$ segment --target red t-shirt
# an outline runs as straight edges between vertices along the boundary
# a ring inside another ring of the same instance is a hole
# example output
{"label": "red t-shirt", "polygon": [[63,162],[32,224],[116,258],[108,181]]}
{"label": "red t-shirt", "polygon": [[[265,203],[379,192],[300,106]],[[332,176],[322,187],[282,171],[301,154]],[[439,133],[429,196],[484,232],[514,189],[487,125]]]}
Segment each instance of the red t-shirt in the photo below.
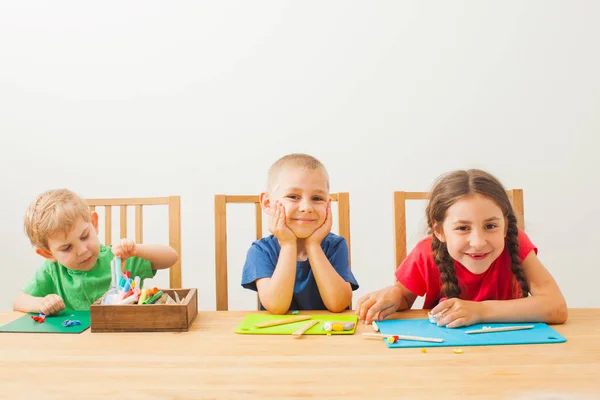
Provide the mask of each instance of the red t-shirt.
{"label": "red t-shirt", "polygon": [[[522,292],[511,269],[511,260],[508,249],[506,246],[501,254],[483,274],[475,274],[471,272],[458,262],[454,260],[456,275],[461,292],[460,298],[464,300],[478,301],[491,300],[508,300],[522,297]],[[442,296],[440,274],[437,264],[435,263],[431,246],[432,238],[431,236],[420,241],[401,264],[395,273],[396,279],[413,293],[419,296],[425,295],[423,309],[430,309],[436,306]],[[537,249],[524,232],[519,231],[518,235],[519,245],[519,256],[522,261],[533,250],[537,256]]]}

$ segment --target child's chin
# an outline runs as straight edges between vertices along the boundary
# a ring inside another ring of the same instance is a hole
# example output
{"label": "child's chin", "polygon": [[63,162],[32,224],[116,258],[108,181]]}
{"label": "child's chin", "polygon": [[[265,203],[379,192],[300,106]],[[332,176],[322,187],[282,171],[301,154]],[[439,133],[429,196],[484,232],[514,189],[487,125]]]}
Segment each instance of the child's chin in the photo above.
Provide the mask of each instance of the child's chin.
{"label": "child's chin", "polygon": [[80,271],[88,271],[92,269],[94,267],[97,260],[97,257],[93,257],[90,261],[86,262],[87,263],[77,265],[75,268],[70,268],[72,269]]}
{"label": "child's chin", "polygon": [[298,239],[305,239],[311,236],[314,231],[314,230],[312,231],[293,231],[293,232]]}

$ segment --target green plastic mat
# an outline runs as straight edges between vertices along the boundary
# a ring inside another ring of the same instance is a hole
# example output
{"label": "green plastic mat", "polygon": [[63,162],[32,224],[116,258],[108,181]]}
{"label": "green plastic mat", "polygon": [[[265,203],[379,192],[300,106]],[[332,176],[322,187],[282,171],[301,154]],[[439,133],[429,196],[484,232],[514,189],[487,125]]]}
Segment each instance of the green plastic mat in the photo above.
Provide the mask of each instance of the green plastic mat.
{"label": "green plastic mat", "polygon": [[[290,315],[248,314],[235,330],[235,333],[242,334],[261,334],[284,335],[289,335],[304,326],[312,320],[318,320],[319,322],[304,333],[304,335],[325,335],[329,333],[333,335],[350,335],[355,333],[358,317],[355,315],[312,315],[311,319],[287,324],[268,327],[258,328],[254,325],[276,320],[292,318],[300,316],[311,315],[307,313],[308,314]],[[343,331],[332,331],[328,332],[323,330],[323,326],[327,321],[334,322],[355,322],[353,330]]]}
{"label": "green plastic mat", "polygon": [[[11,322],[0,327],[0,332],[27,333],[81,333],[90,327],[90,311],[63,310],[59,313],[51,316],[47,316],[43,323],[39,323],[33,320],[30,316],[36,316],[40,313],[29,313]],[[81,324],[65,327],[62,325],[64,320],[79,320]]]}

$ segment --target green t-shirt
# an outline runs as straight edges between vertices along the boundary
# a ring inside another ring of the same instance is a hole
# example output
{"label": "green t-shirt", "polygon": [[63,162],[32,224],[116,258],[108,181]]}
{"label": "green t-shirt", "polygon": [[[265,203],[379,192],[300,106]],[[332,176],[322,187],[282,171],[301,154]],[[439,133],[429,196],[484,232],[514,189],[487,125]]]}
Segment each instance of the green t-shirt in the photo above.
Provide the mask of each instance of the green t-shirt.
{"label": "green t-shirt", "polygon": [[[70,270],[59,263],[46,260],[38,269],[34,277],[28,282],[22,291],[34,297],[43,297],[50,294],[57,294],[63,299],[66,309],[79,310],[88,310],[91,304],[100,298],[109,290],[111,282],[111,261],[114,257],[110,246],[100,245],[100,250],[98,258],[93,268],[88,271],[82,271]],[[137,257],[131,257],[126,260],[126,270],[131,271],[131,277],[140,276],[142,283],[145,278],[153,278],[157,272],[152,267],[150,261]]]}

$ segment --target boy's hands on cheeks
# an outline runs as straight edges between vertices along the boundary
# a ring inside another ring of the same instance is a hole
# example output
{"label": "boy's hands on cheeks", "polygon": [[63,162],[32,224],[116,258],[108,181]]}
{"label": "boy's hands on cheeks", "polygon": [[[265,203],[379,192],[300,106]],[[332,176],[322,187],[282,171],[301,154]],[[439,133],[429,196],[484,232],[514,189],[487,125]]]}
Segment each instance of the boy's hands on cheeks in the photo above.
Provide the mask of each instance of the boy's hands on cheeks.
{"label": "boy's hands on cheeks", "polygon": [[356,313],[359,317],[357,318],[365,324],[371,324],[373,320],[380,321],[397,311],[401,305],[402,297],[402,293],[400,288],[396,286],[391,286],[366,295],[360,298],[356,306]]}
{"label": "boy's hands on cheeks", "polygon": [[50,315],[55,314],[65,309],[65,305],[63,299],[59,296],[55,294],[51,294],[44,297],[41,302],[40,308],[40,312],[46,315]]}
{"label": "boy's hands on cheeks", "polygon": [[270,208],[271,210],[269,217],[269,230],[278,240],[280,244],[285,243],[295,243],[296,239],[296,236],[286,224],[286,215],[284,206],[280,202],[276,201],[274,206]]}
{"label": "boy's hands on cheeks", "polygon": [[448,328],[454,328],[476,324],[481,322],[483,311],[485,304],[478,302],[468,301],[455,298],[451,298],[441,302],[431,310],[431,314],[435,315],[439,315],[437,326],[445,326]]}
{"label": "boy's hands on cheeks", "polygon": [[331,204],[331,200],[327,204],[326,217],[324,223],[318,228],[308,237],[306,239],[306,243],[307,245],[311,244],[315,244],[320,245],[322,241],[330,232],[332,227]]}
{"label": "boy's hands on cheeks", "polygon": [[137,245],[132,239],[122,238],[119,243],[112,246],[112,251],[115,257],[120,257],[123,261],[129,258],[137,255]]}

